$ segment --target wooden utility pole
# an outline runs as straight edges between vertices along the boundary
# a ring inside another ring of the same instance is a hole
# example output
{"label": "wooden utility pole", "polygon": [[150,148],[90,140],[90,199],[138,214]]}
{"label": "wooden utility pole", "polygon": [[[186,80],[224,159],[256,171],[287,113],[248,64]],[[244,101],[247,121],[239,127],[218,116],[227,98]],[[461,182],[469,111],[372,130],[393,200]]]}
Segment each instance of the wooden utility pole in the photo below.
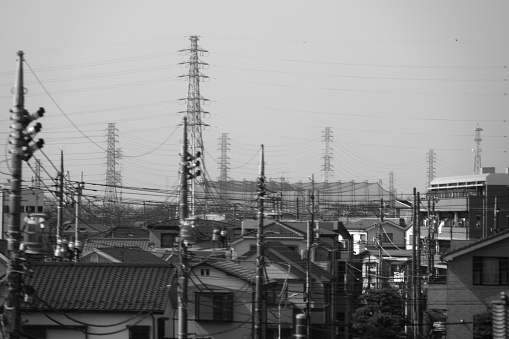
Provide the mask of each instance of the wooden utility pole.
{"label": "wooden utility pole", "polygon": [[254,339],[264,339],[263,322],[263,275],[265,262],[264,257],[264,246],[263,241],[264,237],[263,233],[264,217],[264,201],[266,193],[265,183],[264,162],[264,146],[261,144],[260,168],[257,186],[258,204],[258,217],[257,242],[256,278],[255,284],[256,284],[255,296],[254,329]]}

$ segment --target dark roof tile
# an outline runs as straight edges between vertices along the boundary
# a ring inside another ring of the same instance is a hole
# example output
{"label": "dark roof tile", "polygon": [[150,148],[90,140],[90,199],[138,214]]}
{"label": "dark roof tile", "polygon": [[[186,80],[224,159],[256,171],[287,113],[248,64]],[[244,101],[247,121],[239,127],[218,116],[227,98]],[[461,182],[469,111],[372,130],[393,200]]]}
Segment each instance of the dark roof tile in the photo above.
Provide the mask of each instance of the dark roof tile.
{"label": "dark roof tile", "polygon": [[169,296],[169,291],[167,287],[171,282],[174,271],[168,264],[111,264],[50,262],[52,263],[36,263],[32,265],[33,274],[24,278],[24,283],[33,287],[35,294],[31,305],[23,303],[21,307],[25,310],[60,311],[85,311],[134,312],[145,311],[164,312]]}

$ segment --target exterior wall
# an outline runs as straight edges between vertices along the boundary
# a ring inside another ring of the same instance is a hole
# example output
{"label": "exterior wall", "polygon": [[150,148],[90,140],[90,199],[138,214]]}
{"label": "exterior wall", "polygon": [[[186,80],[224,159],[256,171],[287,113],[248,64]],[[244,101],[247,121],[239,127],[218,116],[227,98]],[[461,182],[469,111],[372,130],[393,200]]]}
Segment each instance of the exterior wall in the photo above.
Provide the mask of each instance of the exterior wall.
{"label": "exterior wall", "polygon": [[[264,242],[277,241],[283,244],[283,245],[296,248],[297,253],[301,254],[302,252],[306,250],[306,242],[301,239],[295,238],[277,238],[265,237]],[[256,247],[256,238],[244,238],[244,240],[231,245],[233,246],[234,252],[234,258],[242,256],[249,251],[254,247]]]}
{"label": "exterior wall", "polygon": [[[190,278],[188,293],[188,332],[193,333],[198,337],[202,336],[207,337],[212,337],[216,339],[243,338],[249,336],[252,330],[251,328],[253,307],[253,300],[254,286],[246,281],[236,277],[227,274],[208,265],[200,265],[193,268],[193,273]],[[233,300],[233,321],[229,322],[205,321],[197,321],[195,315],[195,292],[209,292],[212,291],[230,291],[234,293]],[[209,276],[203,276],[200,275],[200,269],[209,269]],[[238,326],[243,323],[246,325]]]}
{"label": "exterior wall", "polygon": [[[405,246],[405,231],[403,228],[384,222],[383,227],[382,234],[388,233],[386,234],[392,233],[393,237],[392,242],[388,241],[383,241],[383,246],[387,248],[392,247],[398,247],[404,250]],[[367,230],[367,239],[368,243],[373,243],[373,239],[376,238],[377,232],[377,227],[372,227]]]}
{"label": "exterior wall", "polygon": [[[86,333],[65,328],[59,328],[54,321],[50,320],[50,317],[65,325],[74,326],[84,326],[72,321],[66,317],[61,313],[47,313],[48,316],[39,313],[23,314],[22,319],[23,327],[34,327],[43,326],[48,328],[46,339],[60,339],[65,338],[88,339],[129,339],[129,331],[125,326],[145,326],[150,327],[150,338],[155,338],[154,333],[157,333],[157,319],[163,315],[155,315],[153,318],[150,314],[144,313],[138,316],[134,313],[125,314],[99,313],[66,312],[67,316],[89,325],[85,327]],[[106,327],[96,327],[90,325],[110,325],[112,324],[120,324]],[[171,333],[166,333],[165,337],[171,337]],[[106,335],[103,333],[112,333]]]}
{"label": "exterior wall", "polygon": [[470,197],[468,207],[470,216],[468,224],[469,228],[470,238],[479,239],[495,234],[498,230],[498,232],[508,229],[509,192],[507,186],[495,185],[484,187],[483,196],[474,196]]}
{"label": "exterior wall", "polygon": [[[500,299],[500,292],[504,291],[508,294],[509,286],[503,286],[473,285],[472,268],[472,256],[493,256],[508,257],[507,249],[509,245],[509,239],[508,239],[478,250],[474,251],[458,257],[453,260],[448,262],[446,298],[447,312],[447,339],[464,339],[473,338],[473,315],[486,312],[487,308],[491,301]],[[435,302],[436,307],[440,305]]]}
{"label": "exterior wall", "polygon": [[[21,213],[20,220],[23,225],[23,220],[27,215],[27,213],[44,213],[44,194],[42,190],[38,189],[25,189],[21,191]],[[6,235],[8,230],[8,226],[10,218],[10,214],[8,212],[10,201],[9,194],[9,190],[5,189],[2,189],[2,193],[0,197],[0,203],[2,207],[2,211],[0,214],[0,239],[7,239]]]}
{"label": "exterior wall", "polygon": [[347,231],[352,235],[353,241],[353,250],[354,254],[358,254],[364,250],[368,242],[367,234],[368,233],[363,230],[351,230],[351,229]]}

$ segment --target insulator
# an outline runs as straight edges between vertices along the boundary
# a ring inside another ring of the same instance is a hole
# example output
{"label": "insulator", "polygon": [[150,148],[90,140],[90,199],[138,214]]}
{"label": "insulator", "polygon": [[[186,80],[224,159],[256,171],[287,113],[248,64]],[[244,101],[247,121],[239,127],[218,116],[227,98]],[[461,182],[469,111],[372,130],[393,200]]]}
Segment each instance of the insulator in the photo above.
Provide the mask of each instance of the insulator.
{"label": "insulator", "polygon": [[506,325],[505,322],[505,306],[503,302],[499,301],[494,301],[492,304],[492,333],[494,339],[501,339],[505,338]]}
{"label": "insulator", "polygon": [[26,133],[31,136],[33,137],[34,136],[42,129],[42,124],[38,122],[34,125],[27,128]]}
{"label": "insulator", "polygon": [[30,114],[31,120],[35,120],[43,116],[45,112],[44,108],[40,107],[36,112]]}

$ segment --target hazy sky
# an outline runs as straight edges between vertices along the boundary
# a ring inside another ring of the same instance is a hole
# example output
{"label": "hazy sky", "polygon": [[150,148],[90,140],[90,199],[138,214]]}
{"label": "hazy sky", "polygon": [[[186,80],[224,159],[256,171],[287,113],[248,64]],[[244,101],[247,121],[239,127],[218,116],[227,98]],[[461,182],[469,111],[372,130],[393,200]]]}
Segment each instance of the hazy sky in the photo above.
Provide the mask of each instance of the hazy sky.
{"label": "hazy sky", "polygon": [[[333,181],[380,181],[388,188],[391,171],[398,194],[409,195],[414,187],[424,193],[428,167],[428,149],[434,150],[436,177],[471,174],[474,166],[474,130],[478,124],[482,129],[482,165],[503,172],[509,166],[507,133],[509,57],[509,1],[178,1],[12,1],[0,0],[0,104],[4,112],[0,134],[4,156],[0,167],[2,184],[9,176],[6,153],[17,50],[25,51],[26,109],[33,111],[42,106],[48,112],[42,120],[43,130],[39,135],[47,144],[35,157],[43,163],[42,175],[47,185],[56,174],[61,149],[65,154],[65,168],[72,180],[79,180],[82,174],[86,183],[105,184],[107,124],[113,122],[118,130],[118,144],[124,156],[121,162],[124,187],[164,189],[177,185],[182,118],[189,84],[181,77],[189,72],[181,63],[188,61],[190,56],[178,51],[190,47],[189,36],[199,35],[199,46],[209,52],[200,57],[209,66],[201,70],[209,79],[200,84],[201,95],[210,101],[203,109],[209,113],[203,119],[210,126],[203,131],[206,168],[211,179],[218,178],[218,139],[221,133],[229,133],[230,178],[253,180],[257,177],[260,145],[265,144],[266,176],[274,180],[305,181],[311,173],[320,182],[322,173],[325,126],[333,130]],[[138,200],[165,200],[162,196],[139,190],[125,190],[124,194],[135,193]],[[24,179],[29,180],[33,175],[31,169],[24,164]],[[104,188],[88,186],[99,190],[87,192],[102,197]]]}

